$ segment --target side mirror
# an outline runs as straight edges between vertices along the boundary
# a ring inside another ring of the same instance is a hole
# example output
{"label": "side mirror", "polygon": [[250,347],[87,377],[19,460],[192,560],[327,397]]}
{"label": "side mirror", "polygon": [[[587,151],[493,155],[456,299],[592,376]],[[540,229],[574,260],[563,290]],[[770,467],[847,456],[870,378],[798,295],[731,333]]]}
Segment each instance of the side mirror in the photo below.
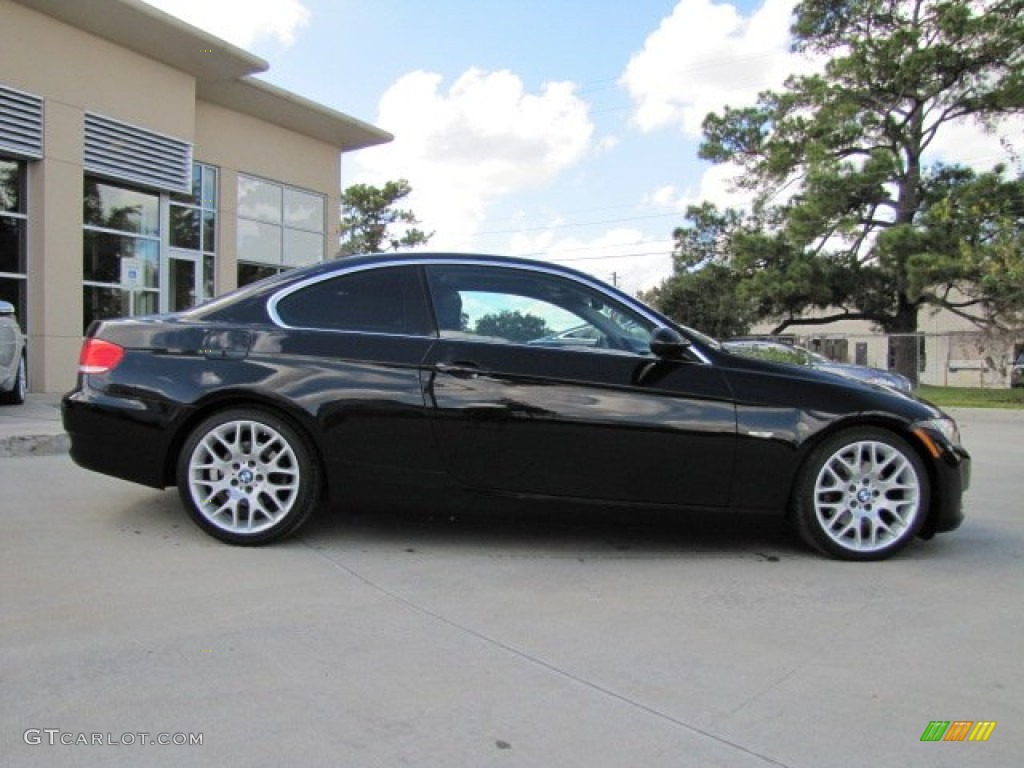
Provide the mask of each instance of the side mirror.
{"label": "side mirror", "polygon": [[0,299],[0,316],[13,316],[15,313],[15,309],[13,305],[9,302]]}
{"label": "side mirror", "polygon": [[658,327],[652,333],[650,345],[651,352],[659,358],[680,358],[690,346],[690,342],[676,331],[667,327]]}

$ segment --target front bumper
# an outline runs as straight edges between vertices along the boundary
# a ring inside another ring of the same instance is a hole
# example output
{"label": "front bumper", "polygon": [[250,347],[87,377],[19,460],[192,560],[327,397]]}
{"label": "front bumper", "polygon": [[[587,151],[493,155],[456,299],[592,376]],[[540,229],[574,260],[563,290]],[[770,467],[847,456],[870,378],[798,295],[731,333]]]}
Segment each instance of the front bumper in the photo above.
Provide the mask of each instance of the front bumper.
{"label": "front bumper", "polygon": [[968,452],[959,445],[946,445],[939,458],[935,460],[932,481],[931,513],[921,533],[923,537],[928,538],[937,533],[947,532],[958,528],[964,520],[963,505],[963,497],[970,485],[971,477],[971,458]]}

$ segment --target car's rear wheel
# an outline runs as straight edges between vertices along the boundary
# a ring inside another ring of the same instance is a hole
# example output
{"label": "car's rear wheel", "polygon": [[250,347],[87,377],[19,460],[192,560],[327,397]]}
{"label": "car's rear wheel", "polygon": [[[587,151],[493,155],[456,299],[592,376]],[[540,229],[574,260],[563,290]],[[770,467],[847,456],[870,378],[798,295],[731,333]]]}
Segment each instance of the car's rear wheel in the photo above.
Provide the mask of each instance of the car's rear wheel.
{"label": "car's rear wheel", "polygon": [[927,514],[929,497],[928,476],[922,460],[907,442],[889,431],[872,428],[861,428],[840,433],[821,444],[810,456],[797,482],[794,513],[797,530],[806,543],[826,554],[846,560],[876,560],[885,558],[904,548],[917,534]]}
{"label": "car's rear wheel", "polygon": [[202,422],[189,436],[179,457],[177,475],[179,493],[190,515],[199,526],[214,537],[233,544],[252,545],[264,544],[290,535],[309,518],[318,503],[321,483],[320,469],[306,440],[287,422],[264,411],[253,409],[234,409],[216,414]]}
{"label": "car's rear wheel", "polygon": [[0,403],[7,404],[20,404],[24,403],[27,395],[27,369],[25,356],[21,356],[12,387],[13,388],[5,392],[0,390]]}

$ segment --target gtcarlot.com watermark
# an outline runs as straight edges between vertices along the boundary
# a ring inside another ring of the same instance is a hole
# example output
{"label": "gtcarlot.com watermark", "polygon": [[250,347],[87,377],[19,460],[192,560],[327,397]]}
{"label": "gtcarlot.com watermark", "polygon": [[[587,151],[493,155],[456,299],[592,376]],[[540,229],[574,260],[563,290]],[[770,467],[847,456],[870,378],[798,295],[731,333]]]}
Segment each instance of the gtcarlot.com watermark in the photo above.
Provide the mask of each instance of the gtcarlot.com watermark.
{"label": "gtcarlot.com watermark", "polygon": [[204,737],[203,733],[170,733],[164,732],[154,733],[142,731],[117,733],[107,732],[75,732],[54,728],[29,728],[23,732],[23,740],[26,745],[76,746],[202,746]]}

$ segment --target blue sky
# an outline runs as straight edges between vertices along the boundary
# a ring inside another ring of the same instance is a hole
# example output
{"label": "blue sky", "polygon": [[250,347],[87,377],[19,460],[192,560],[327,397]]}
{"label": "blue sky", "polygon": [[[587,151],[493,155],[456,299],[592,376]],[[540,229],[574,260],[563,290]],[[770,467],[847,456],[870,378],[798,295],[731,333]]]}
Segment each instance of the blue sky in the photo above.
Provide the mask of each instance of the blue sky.
{"label": "blue sky", "polygon": [[[324,0],[146,0],[152,4],[266,59],[271,66],[260,78],[396,134],[394,143],[344,156],[342,184],[408,178],[414,190],[408,202],[434,236],[429,248],[531,256],[569,264],[633,291],[650,288],[671,273],[671,234],[687,205],[707,198],[722,204],[743,201],[728,185],[729,168],[711,167],[697,159],[701,119],[709,111],[751,102],[760,89],[778,87],[786,75],[821,65],[795,57],[787,50],[791,0]],[[933,156],[987,166],[1001,157],[998,139],[969,124],[942,136]],[[1024,133],[1018,123],[1002,132],[1018,139]]]}

